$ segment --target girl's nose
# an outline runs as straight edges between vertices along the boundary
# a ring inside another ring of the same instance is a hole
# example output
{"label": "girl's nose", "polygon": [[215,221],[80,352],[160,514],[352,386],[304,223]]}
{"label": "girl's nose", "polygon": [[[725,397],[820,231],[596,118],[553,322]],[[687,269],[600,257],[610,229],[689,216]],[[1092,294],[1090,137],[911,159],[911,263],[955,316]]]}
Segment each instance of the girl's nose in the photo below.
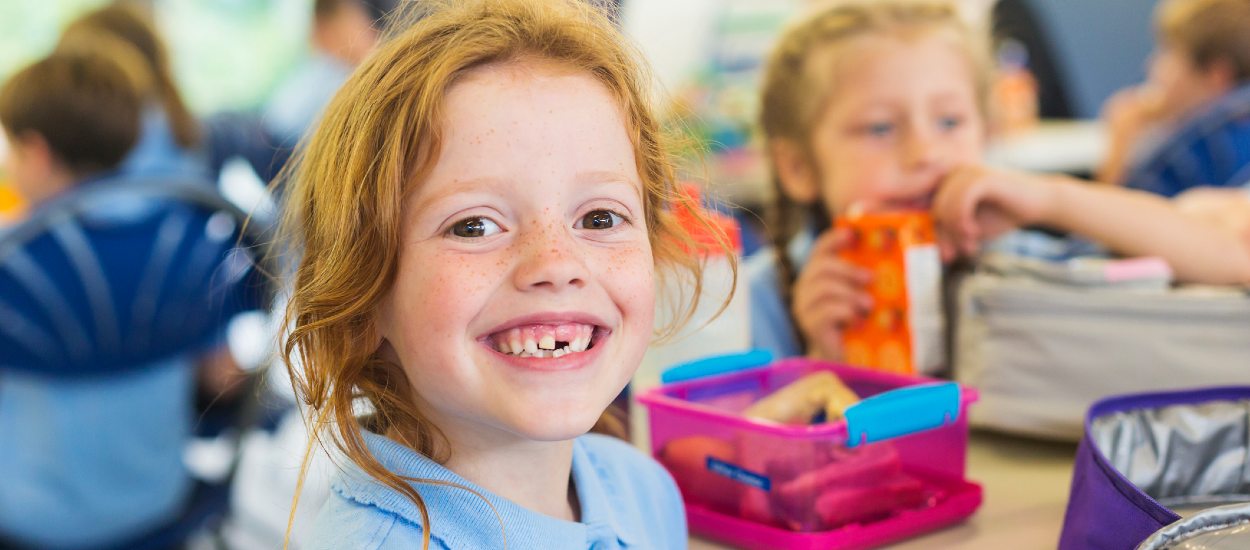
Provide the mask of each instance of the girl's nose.
{"label": "girl's nose", "polygon": [[556,291],[585,286],[588,275],[587,267],[578,252],[578,246],[571,231],[554,222],[546,227],[532,227],[520,240],[517,251],[521,256],[514,273],[514,283],[520,291],[539,291],[543,290]]}
{"label": "girl's nose", "polygon": [[913,169],[922,169],[927,168],[935,164],[940,160],[937,136],[932,132],[914,128],[908,132],[904,145],[904,160],[907,166]]}

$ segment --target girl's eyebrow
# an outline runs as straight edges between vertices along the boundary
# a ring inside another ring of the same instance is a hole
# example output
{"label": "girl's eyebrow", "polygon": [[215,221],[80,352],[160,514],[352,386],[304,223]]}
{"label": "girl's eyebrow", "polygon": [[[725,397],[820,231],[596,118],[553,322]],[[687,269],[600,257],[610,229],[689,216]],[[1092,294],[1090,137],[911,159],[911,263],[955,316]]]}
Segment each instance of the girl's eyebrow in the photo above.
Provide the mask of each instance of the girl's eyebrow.
{"label": "girl's eyebrow", "polygon": [[428,208],[431,204],[435,204],[455,195],[467,192],[484,192],[514,183],[511,179],[493,176],[483,176],[466,179],[457,178],[438,192],[421,197],[413,206],[417,212]]}
{"label": "girl's eyebrow", "polygon": [[641,199],[642,195],[642,186],[637,177],[632,178],[621,172],[608,170],[597,170],[580,172],[576,175],[575,181],[578,186],[598,184],[614,184],[627,186],[635,197]]}
{"label": "girl's eyebrow", "polygon": [[615,182],[624,183],[632,185],[634,180],[619,172],[607,170],[596,170],[594,171],[586,171],[580,172],[576,175],[575,182],[579,184],[602,183],[610,183]]}
{"label": "girl's eyebrow", "polygon": [[[494,190],[517,184],[517,180],[505,177],[493,176],[481,176],[465,179],[457,178],[453,182],[437,192],[420,198],[414,205],[415,211],[420,211],[447,198],[461,193],[472,192],[489,193]],[[574,181],[576,185],[581,186],[599,184],[611,184],[627,186],[636,196],[641,197],[641,186],[636,183],[636,178],[631,178],[621,172],[609,170],[594,170],[580,172],[575,175]]]}

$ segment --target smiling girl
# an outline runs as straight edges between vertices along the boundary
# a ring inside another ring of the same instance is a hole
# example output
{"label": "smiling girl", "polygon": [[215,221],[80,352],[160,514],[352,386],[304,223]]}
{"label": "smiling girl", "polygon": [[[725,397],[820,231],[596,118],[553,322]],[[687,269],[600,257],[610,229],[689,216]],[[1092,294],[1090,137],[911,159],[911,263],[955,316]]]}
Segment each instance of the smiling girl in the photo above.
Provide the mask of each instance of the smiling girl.
{"label": "smiling girl", "polygon": [[[615,438],[586,434],[630,378],[652,337],[655,279],[671,268],[699,276],[699,268],[680,250],[689,240],[668,214],[675,193],[672,169],[634,55],[602,12],[579,1],[486,0],[424,3],[416,23],[392,38],[361,66],[333,101],[290,178],[287,229],[301,256],[287,318],[293,327],[285,347],[288,364],[314,419],[314,431],[345,460],[311,538],[323,548],[683,548],[687,543],[682,503],[671,477],[656,463]],[[372,414],[360,419],[361,400]]]}

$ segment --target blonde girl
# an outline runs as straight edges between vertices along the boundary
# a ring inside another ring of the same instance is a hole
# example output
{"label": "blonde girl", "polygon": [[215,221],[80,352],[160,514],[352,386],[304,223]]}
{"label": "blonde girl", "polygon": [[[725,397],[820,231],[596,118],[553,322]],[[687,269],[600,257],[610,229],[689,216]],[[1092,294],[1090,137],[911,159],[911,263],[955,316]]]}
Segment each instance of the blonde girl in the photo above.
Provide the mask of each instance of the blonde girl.
{"label": "blonde girl", "polygon": [[699,268],[681,250],[689,241],[667,211],[674,196],[673,169],[648,98],[638,60],[600,9],[578,0],[469,0],[420,3],[403,27],[363,63],[334,98],[290,176],[286,228],[300,255],[287,317],[292,328],[284,352],[318,435],[342,469],[309,539],[323,548],[685,548],[687,537],[681,501],[672,479],[659,465],[619,440],[586,433],[630,378],[651,339],[655,278],[671,267],[698,280]]}
{"label": "blonde girl", "polygon": [[746,265],[753,303],[753,338],[757,347],[771,348],[780,356],[804,354],[834,360],[842,358],[841,328],[859,319],[873,304],[864,289],[874,275],[838,259],[837,251],[848,243],[851,235],[831,228],[831,220],[853,208],[874,211],[907,210],[931,211],[934,216],[944,259],[975,255],[983,243],[1021,226],[1042,225],[1088,238],[1117,254],[1158,256],[1169,262],[1180,281],[1221,284],[1250,282],[1250,249],[1241,245],[1242,235],[1192,214],[1163,199],[1138,192],[1092,186],[1065,176],[1035,175],[981,166],[987,106],[987,51],[984,35],[963,22],[951,4],[925,1],[883,0],[839,5],[815,13],[784,34],[769,61],[764,84],[761,119],[775,178],[774,249]]}
{"label": "blonde girl", "polygon": [[940,182],[954,167],[978,162],[985,142],[986,96],[988,85],[986,38],[963,21],[955,7],[946,3],[886,0],[835,5],[812,13],[783,34],[767,62],[762,95],[761,124],[773,170],[775,204],[769,225],[775,246],[746,265],[753,303],[754,344],[786,357],[805,353],[827,359],[841,359],[841,328],[871,307],[865,288],[872,275],[837,259],[836,252],[849,237],[831,229],[831,221],[852,206],[870,210],[928,209]]}

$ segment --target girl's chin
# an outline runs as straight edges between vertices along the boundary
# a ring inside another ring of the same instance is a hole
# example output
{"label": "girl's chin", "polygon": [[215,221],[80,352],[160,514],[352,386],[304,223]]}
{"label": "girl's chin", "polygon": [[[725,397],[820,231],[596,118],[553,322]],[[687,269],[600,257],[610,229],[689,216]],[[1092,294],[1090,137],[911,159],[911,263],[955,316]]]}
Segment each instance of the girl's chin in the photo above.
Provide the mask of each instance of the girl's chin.
{"label": "girl's chin", "polygon": [[591,430],[599,419],[601,412],[589,412],[565,415],[545,414],[535,414],[531,418],[514,420],[512,430],[523,438],[534,441],[554,442],[571,440],[585,434]]}

